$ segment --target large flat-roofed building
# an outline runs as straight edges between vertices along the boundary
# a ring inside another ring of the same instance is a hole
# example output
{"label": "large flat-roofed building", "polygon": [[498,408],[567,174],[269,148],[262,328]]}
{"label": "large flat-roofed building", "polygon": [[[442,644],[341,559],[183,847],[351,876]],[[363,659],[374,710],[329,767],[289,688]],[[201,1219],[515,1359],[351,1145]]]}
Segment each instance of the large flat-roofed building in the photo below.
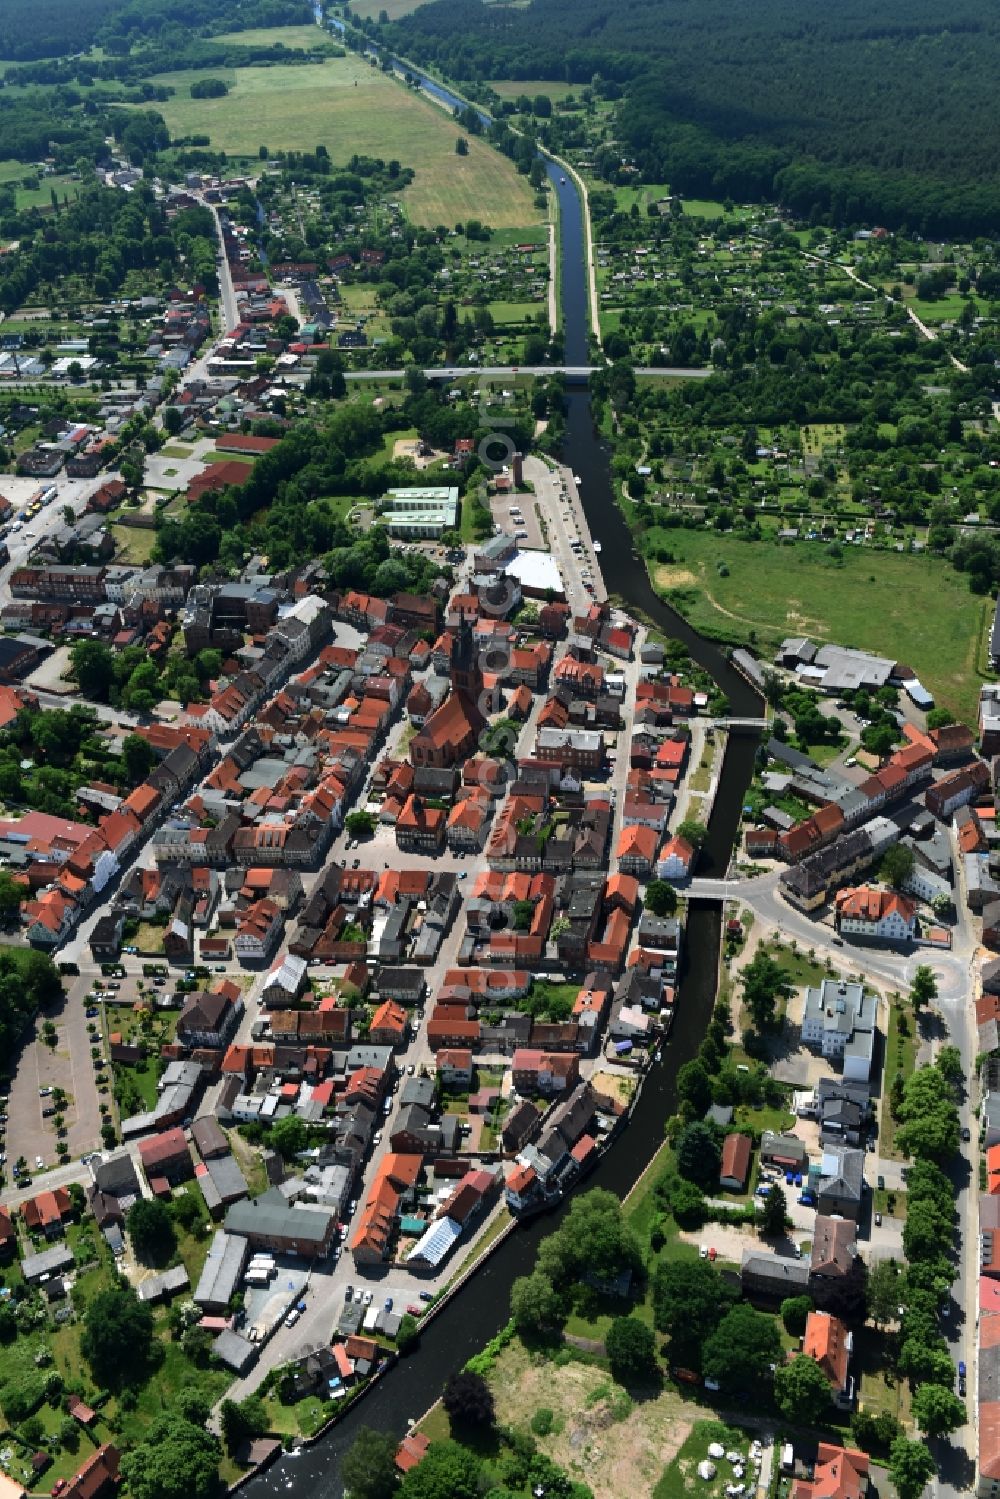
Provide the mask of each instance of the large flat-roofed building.
{"label": "large flat-roofed building", "polygon": [[444,531],[455,529],[458,522],[459,492],[456,486],[420,486],[389,489],[377,504],[377,511],[385,522],[390,535],[406,538],[438,538]]}

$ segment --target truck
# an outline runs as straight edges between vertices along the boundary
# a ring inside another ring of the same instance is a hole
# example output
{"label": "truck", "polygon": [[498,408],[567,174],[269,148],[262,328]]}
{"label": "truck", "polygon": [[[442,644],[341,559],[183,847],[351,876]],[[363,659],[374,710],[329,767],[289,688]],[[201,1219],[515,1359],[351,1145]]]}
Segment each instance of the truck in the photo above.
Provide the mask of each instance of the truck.
{"label": "truck", "polygon": [[271,1279],[274,1272],[265,1268],[250,1268],[245,1273],[244,1279],[247,1286],[260,1287],[267,1286]]}

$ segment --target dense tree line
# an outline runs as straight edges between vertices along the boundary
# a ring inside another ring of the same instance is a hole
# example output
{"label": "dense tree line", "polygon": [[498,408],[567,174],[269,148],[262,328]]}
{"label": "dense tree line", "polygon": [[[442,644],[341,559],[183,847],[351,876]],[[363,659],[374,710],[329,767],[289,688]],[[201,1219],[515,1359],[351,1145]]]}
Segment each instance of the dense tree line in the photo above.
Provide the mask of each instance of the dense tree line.
{"label": "dense tree line", "polygon": [[61,982],[53,961],[46,955],[32,951],[0,948],[0,1068],[7,1069],[16,1044],[39,1009],[54,1002],[62,992]]}
{"label": "dense tree line", "polygon": [[313,19],[312,6],[304,0],[204,0],[108,0],[6,0],[0,14],[0,59],[29,60],[61,56],[86,50],[96,43],[118,55],[137,43],[172,32],[186,39],[193,33],[207,35],[245,28],[309,24]]}
{"label": "dense tree line", "polygon": [[[78,198],[44,221],[29,215],[20,216],[20,238],[17,251],[7,255],[0,266],[0,310],[9,312],[31,298],[41,286],[57,284],[69,277],[85,278],[97,297],[106,298],[117,292],[130,272],[142,271],[155,278],[201,281],[209,292],[215,288],[215,231],[210,211],[199,207],[186,209],[168,221],[164,206],[144,184],[129,195],[94,184],[85,188]],[[143,128],[144,116],[135,113],[122,128],[123,137]]]}
{"label": "dense tree line", "polygon": [[535,0],[526,10],[480,5],[477,0],[439,0],[382,29],[393,48],[468,82],[497,78],[546,78],[625,92],[616,134],[646,177],[689,193],[782,199],[798,210],[840,222],[907,223],[924,234],[1000,226],[1000,194],[994,171],[1000,127],[991,106],[999,21],[968,0],[944,14],[929,0],[893,0],[875,16],[863,0],[849,0],[807,16],[790,0],[769,0],[749,8],[735,0],[639,0],[627,7],[607,7],[599,0]]}

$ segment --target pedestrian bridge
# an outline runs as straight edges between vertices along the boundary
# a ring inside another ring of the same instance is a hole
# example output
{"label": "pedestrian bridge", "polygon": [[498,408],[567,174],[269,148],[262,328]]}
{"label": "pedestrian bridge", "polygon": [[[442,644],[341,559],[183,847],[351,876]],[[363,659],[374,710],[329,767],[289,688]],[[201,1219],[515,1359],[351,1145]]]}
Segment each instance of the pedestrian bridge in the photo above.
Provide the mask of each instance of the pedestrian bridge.
{"label": "pedestrian bridge", "polygon": [[707,720],[707,726],[714,729],[724,729],[728,731],[762,731],[770,728],[770,722],[767,718],[734,717]]}

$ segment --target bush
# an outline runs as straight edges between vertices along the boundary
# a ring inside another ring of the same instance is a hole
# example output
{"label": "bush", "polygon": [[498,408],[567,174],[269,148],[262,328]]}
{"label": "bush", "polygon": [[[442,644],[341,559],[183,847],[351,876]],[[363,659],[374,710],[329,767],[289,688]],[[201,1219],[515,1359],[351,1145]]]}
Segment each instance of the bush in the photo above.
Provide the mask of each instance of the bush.
{"label": "bush", "polygon": [[532,1416],[530,1424],[532,1432],[536,1435],[542,1437],[546,1436],[552,1431],[554,1418],[551,1408],[539,1407]]}

